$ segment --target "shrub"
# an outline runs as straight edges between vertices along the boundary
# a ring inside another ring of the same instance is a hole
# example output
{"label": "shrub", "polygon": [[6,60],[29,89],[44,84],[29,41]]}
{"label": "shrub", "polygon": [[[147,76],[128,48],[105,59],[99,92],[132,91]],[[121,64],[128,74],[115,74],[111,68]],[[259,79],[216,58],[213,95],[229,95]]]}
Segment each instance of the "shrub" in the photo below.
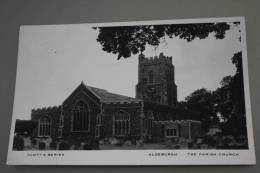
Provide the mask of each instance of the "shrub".
{"label": "shrub", "polygon": [[39,150],[45,150],[46,149],[46,145],[45,142],[40,142],[39,145]]}
{"label": "shrub", "polygon": [[98,150],[99,148],[99,141],[96,139],[92,140],[92,141],[90,145],[91,149]]}
{"label": "shrub", "polygon": [[32,145],[36,145],[37,144],[37,140],[36,139],[32,139],[31,142]]}
{"label": "shrub", "polygon": [[84,143],[83,150],[91,150],[91,146],[87,143],[85,145]]}
{"label": "shrub", "polygon": [[22,137],[20,136],[16,136],[14,137],[13,146],[13,150],[23,150],[24,148],[24,141]]}
{"label": "shrub", "polygon": [[50,144],[50,149],[55,150],[56,150],[57,146],[56,142],[52,141]]}
{"label": "shrub", "polygon": [[65,142],[61,142],[63,143],[60,143],[59,148],[59,150],[70,150],[70,146],[69,143]]}

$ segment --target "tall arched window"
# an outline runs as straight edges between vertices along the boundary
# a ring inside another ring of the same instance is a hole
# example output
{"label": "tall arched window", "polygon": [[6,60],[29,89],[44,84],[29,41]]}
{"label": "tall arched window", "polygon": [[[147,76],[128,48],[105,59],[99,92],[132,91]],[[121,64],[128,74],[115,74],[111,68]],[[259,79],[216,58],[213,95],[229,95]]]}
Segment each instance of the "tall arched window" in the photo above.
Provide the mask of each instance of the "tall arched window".
{"label": "tall arched window", "polygon": [[153,112],[152,111],[148,111],[146,118],[145,128],[147,129],[147,133],[148,135],[152,135],[153,120],[154,120]]}
{"label": "tall arched window", "polygon": [[154,79],[153,75],[153,71],[149,71],[149,83],[153,83],[153,77]]}
{"label": "tall arched window", "polygon": [[120,111],[116,113],[113,118],[113,132],[115,136],[126,136],[130,134],[130,117],[129,113],[122,111]]}
{"label": "tall arched window", "polygon": [[73,117],[72,130],[75,131],[88,131],[89,129],[90,123],[89,125],[90,119],[90,113],[88,105],[84,102],[83,101],[79,101],[75,106],[73,112]]}
{"label": "tall arched window", "polygon": [[39,122],[39,131],[38,133],[40,137],[47,137],[51,136],[51,122],[50,118],[46,117],[44,117],[40,119]]}

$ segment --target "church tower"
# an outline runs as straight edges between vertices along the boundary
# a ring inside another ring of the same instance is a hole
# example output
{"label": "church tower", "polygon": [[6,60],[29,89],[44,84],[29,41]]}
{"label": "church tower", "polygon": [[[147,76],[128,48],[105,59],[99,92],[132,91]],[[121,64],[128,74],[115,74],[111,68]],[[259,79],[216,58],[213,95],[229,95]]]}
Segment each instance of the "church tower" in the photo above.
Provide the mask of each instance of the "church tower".
{"label": "church tower", "polygon": [[177,87],[175,83],[174,72],[174,67],[172,63],[172,57],[168,57],[163,55],[163,53],[160,53],[159,57],[155,56],[156,57],[146,58],[143,54],[139,55],[138,74],[138,83],[136,86],[136,97],[145,101],[171,106],[176,106],[177,102]]}

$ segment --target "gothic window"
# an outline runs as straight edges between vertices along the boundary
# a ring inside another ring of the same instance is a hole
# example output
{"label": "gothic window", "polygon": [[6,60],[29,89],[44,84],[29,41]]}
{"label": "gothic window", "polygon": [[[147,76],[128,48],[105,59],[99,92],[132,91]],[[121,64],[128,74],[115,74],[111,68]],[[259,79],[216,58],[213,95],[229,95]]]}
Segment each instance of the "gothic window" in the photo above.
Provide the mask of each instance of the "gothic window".
{"label": "gothic window", "polygon": [[126,136],[130,134],[130,115],[126,112],[120,111],[116,113],[113,118],[113,132],[115,136]]}
{"label": "gothic window", "polygon": [[58,137],[61,138],[62,138],[62,129],[60,127],[58,130]]}
{"label": "gothic window", "polygon": [[100,114],[99,116],[98,114],[97,118],[96,122],[97,120],[97,125],[101,125],[102,121],[102,118]]}
{"label": "gothic window", "polygon": [[90,117],[90,113],[88,105],[83,102],[84,101],[79,101],[75,106],[73,112],[72,130],[75,131],[87,131],[89,130],[90,122],[89,124]]}
{"label": "gothic window", "polygon": [[38,133],[40,137],[47,137],[51,136],[51,121],[48,117],[44,117],[40,119],[39,122],[39,131]]}
{"label": "gothic window", "polygon": [[95,137],[100,137],[100,126],[97,126],[95,129]]}
{"label": "gothic window", "polygon": [[177,135],[177,129],[175,128],[167,128],[166,131],[166,137],[176,137]]}
{"label": "gothic window", "polygon": [[153,83],[153,71],[149,71],[149,83]]}
{"label": "gothic window", "polygon": [[59,125],[61,127],[63,127],[64,119],[63,115],[60,116]]}
{"label": "gothic window", "polygon": [[153,113],[152,111],[148,111],[145,122],[145,127],[147,130],[147,134],[150,135],[152,134],[152,126],[154,118]]}

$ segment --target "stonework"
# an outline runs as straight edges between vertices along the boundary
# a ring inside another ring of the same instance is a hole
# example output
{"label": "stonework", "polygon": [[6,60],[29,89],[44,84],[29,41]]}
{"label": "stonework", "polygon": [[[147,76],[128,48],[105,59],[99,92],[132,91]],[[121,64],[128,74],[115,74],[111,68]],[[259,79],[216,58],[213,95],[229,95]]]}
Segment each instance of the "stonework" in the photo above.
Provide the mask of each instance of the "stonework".
{"label": "stonework", "polygon": [[153,57],[149,58],[143,57],[145,56],[141,54],[139,57],[138,74],[138,83],[136,87],[136,97],[145,101],[154,102],[160,104],[162,104],[172,106],[176,106],[177,104],[177,87],[175,83],[174,72],[174,67],[172,63],[172,57],[169,57],[165,56],[161,53],[158,57]]}
{"label": "stonework", "polygon": [[173,139],[184,138],[188,139],[200,136],[200,122],[187,119],[195,113],[187,110],[182,110],[177,107],[177,88],[174,77],[174,67],[172,63],[172,57],[166,57],[161,53],[158,57],[146,58],[142,55],[139,56],[138,77],[138,83],[136,86],[136,98],[129,97],[109,92],[105,90],[85,85],[83,82],[64,100],[60,106],[37,109],[33,109],[31,113],[31,120],[38,126],[34,135],[40,137],[50,137],[55,141],[68,141],[69,143],[88,142],[97,139],[101,140],[114,138],[122,140],[138,140],[154,142],[162,142],[168,139]]}

